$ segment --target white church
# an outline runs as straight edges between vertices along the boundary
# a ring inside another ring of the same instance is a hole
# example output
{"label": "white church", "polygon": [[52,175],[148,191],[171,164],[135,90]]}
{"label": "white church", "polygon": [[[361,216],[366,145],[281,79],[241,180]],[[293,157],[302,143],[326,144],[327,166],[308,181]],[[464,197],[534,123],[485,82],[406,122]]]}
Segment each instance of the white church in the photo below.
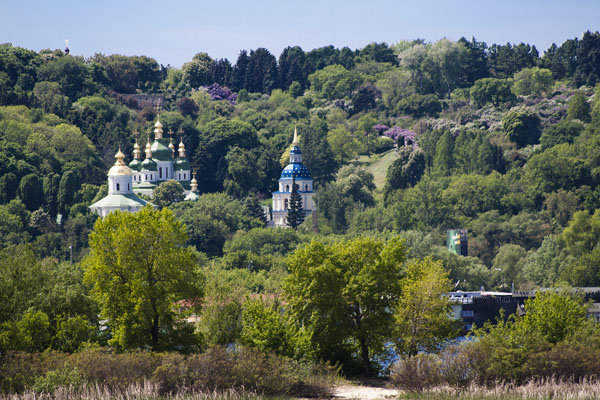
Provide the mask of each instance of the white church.
{"label": "white church", "polygon": [[295,181],[298,186],[298,192],[302,199],[302,208],[305,214],[305,217],[316,212],[316,205],[313,199],[314,192],[313,181],[309,171],[302,163],[302,156],[298,140],[297,130],[295,127],[293,140],[290,152],[290,162],[283,170],[280,177],[278,191],[272,192],[273,222],[274,227],[287,227],[287,217],[292,189],[292,182]]}

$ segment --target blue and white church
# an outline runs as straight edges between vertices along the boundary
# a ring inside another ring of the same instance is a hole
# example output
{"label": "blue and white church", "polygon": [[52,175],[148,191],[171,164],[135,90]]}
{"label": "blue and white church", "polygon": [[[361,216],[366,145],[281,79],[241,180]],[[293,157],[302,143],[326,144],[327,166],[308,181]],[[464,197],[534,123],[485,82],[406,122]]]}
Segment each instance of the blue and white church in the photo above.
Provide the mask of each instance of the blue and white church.
{"label": "blue and white church", "polygon": [[294,179],[299,188],[298,191],[302,199],[302,207],[306,217],[316,211],[316,205],[313,199],[313,180],[308,169],[302,163],[302,156],[298,140],[297,128],[295,128],[292,146],[290,153],[290,162],[282,171],[279,181],[279,190],[272,193],[273,223],[275,227],[287,227],[287,217],[292,186]]}

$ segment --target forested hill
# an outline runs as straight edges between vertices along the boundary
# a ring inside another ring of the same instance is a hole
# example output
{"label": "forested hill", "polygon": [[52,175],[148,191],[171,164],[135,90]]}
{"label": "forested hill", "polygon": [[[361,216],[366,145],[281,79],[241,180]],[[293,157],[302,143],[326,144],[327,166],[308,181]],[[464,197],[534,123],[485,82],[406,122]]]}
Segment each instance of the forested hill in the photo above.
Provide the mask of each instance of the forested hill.
{"label": "forested hill", "polygon": [[[34,257],[67,260],[72,245],[76,262],[87,250],[87,237],[96,217],[86,207],[106,194],[106,173],[120,145],[130,162],[136,131],[144,144],[157,116],[156,101],[163,105],[159,115],[166,132],[182,135],[203,195],[196,204],[175,204],[177,196],[164,201],[188,227],[189,242],[234,279],[245,280],[248,291],[277,291],[287,253],[311,239],[310,220],[296,231],[265,230],[258,203],[271,198],[297,124],[304,161],[316,181],[320,235],[327,241],[342,235],[403,236],[411,248],[410,256],[441,259],[460,289],[548,286],[562,281],[574,285],[600,285],[600,177],[600,95],[596,86],[600,81],[600,32],[589,32],[551,47],[542,53],[529,44],[488,44],[475,40],[403,41],[393,44],[373,43],[359,50],[329,46],[307,51],[297,47],[286,47],[278,59],[265,48],[241,52],[235,63],[199,52],[180,69],[160,65],[149,56],[97,55],[86,59],[48,50],[37,52],[4,44],[0,51],[0,247],[30,243]],[[464,228],[469,230],[469,257],[459,257],[443,248],[446,228]],[[371,166],[387,152],[398,152],[382,188],[375,188]]]}

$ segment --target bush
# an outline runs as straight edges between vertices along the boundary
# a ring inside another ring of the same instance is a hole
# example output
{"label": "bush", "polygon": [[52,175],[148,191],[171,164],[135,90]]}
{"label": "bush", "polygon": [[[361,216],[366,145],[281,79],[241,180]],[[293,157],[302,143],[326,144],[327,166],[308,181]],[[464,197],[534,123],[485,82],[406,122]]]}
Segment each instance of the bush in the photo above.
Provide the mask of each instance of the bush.
{"label": "bush", "polygon": [[394,148],[394,141],[392,138],[386,137],[378,137],[375,142],[374,145],[373,151],[375,154],[379,154],[387,151]]}
{"label": "bush", "polygon": [[439,357],[428,354],[419,354],[399,361],[392,367],[391,380],[393,385],[409,391],[420,391],[437,386],[442,382],[441,371],[442,366]]}
{"label": "bush", "polygon": [[52,394],[57,388],[63,387],[78,388],[83,384],[84,378],[76,367],[73,369],[65,368],[64,369],[49,371],[43,376],[37,377],[33,386],[33,391],[40,393],[48,393]]}
{"label": "bush", "polygon": [[400,100],[397,106],[397,112],[411,115],[415,118],[419,118],[425,116],[436,117],[441,110],[441,104],[437,96],[430,94],[426,95],[414,94]]}

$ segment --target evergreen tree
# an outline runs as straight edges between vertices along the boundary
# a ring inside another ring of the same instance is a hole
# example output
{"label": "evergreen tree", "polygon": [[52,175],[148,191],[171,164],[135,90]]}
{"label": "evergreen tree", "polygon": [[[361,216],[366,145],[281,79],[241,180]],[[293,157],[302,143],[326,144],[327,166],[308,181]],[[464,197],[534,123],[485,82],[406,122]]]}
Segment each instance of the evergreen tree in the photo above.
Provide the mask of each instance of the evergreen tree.
{"label": "evergreen tree", "polygon": [[584,122],[591,122],[591,107],[587,101],[585,96],[581,91],[576,91],[569,103],[568,114],[568,120],[576,119],[580,120]]}
{"label": "evergreen tree", "polygon": [[296,229],[303,222],[304,218],[304,211],[302,205],[302,198],[298,192],[299,186],[295,182],[295,177],[293,177],[292,187],[292,191],[290,197],[289,205],[286,222],[289,227]]}

